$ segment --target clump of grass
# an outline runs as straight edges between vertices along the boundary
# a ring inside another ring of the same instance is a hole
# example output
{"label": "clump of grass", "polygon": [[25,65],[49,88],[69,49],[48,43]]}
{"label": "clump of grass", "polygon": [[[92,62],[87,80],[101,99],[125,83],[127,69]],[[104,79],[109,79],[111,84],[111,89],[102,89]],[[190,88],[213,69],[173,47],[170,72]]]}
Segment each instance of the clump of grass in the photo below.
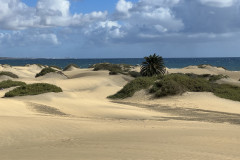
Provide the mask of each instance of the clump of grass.
{"label": "clump of grass", "polygon": [[124,72],[129,72],[132,67],[131,65],[127,64],[120,64],[120,66]]}
{"label": "clump of grass", "polygon": [[7,80],[5,81],[0,82],[0,89],[11,88],[9,87],[21,86],[26,85],[26,83],[18,81]]}
{"label": "clump of grass", "polygon": [[55,72],[57,71],[52,68],[48,67],[43,69],[42,69],[40,73],[36,74],[35,78],[36,76],[36,78],[42,76],[46,75],[48,73]]}
{"label": "clump of grass", "polygon": [[131,76],[135,78],[140,77],[141,77],[141,76],[140,72],[133,71],[130,71],[127,73]]}
{"label": "clump of grass", "polygon": [[45,66],[41,64],[36,64],[38,67],[43,68]]}
{"label": "clump of grass", "polygon": [[205,79],[206,75],[201,76],[203,75],[198,76],[192,75],[191,76],[183,74],[169,74],[169,75],[154,77],[140,77],[130,82],[126,85],[118,92],[114,95],[108,97],[108,98],[115,99],[122,99],[133,96],[134,93],[142,89],[149,89],[149,93],[153,94],[157,98],[166,96],[173,95],[181,94],[188,91],[189,92],[211,92],[215,94],[215,95],[219,97],[237,101],[240,101],[240,87],[224,84],[217,84],[210,81],[206,78]]}
{"label": "clump of grass", "polygon": [[62,89],[61,88],[51,84],[43,83],[35,83],[37,84],[32,84],[24,85],[14,89],[13,90],[6,93],[5,96],[6,97],[24,96],[31,95],[37,95],[50,92],[54,92],[59,93],[57,92],[62,92]]}
{"label": "clump of grass", "polygon": [[69,64],[62,70],[65,71],[66,71],[70,69],[71,67],[80,68],[78,65],[74,64]]}
{"label": "clump of grass", "polygon": [[5,76],[3,75],[11,77],[12,78],[19,78],[17,75],[11,72],[3,71],[1,71],[0,74],[0,76]]}
{"label": "clump of grass", "polygon": [[94,71],[105,70],[111,71],[108,73],[111,75],[122,74],[127,75],[131,68],[131,65],[125,64],[119,64],[103,63],[97,63],[99,64],[95,64],[89,67],[89,68],[93,68]]}
{"label": "clump of grass", "polygon": [[55,68],[61,70],[63,69],[56,65],[52,65],[48,67],[53,68]]}
{"label": "clump of grass", "polygon": [[119,70],[111,70],[109,73],[109,75],[116,75],[120,73]]}
{"label": "clump of grass", "polygon": [[203,78],[207,79],[211,82],[214,82],[221,79],[225,78],[229,78],[229,76],[220,74],[221,75],[217,75],[205,74],[199,75],[191,73],[187,73],[186,75],[192,78]]}
{"label": "clump of grass", "polygon": [[156,98],[157,97],[161,97],[171,95],[181,94],[187,91],[196,92],[202,92],[206,91],[210,92],[213,90],[211,84],[206,79],[197,77],[191,77],[187,75],[181,74],[169,74],[171,75],[167,75],[155,82],[151,89],[150,88],[150,93],[155,93]]}
{"label": "clump of grass", "polygon": [[240,87],[227,84],[223,84],[219,85],[216,85],[213,92],[216,96],[223,98],[232,100],[236,101],[240,101]]}
{"label": "clump of grass", "polygon": [[210,82],[214,82],[221,79],[225,78],[229,78],[229,76],[220,74],[221,75],[211,75],[209,79]]}
{"label": "clump of grass", "polygon": [[121,71],[123,69],[119,66],[121,65],[116,64],[106,63],[100,63],[96,64],[92,66],[94,71],[105,70],[111,71],[112,70],[117,70]]}
{"label": "clump of grass", "polygon": [[146,89],[150,87],[154,82],[157,78],[158,77],[141,77],[137,78],[130,82],[121,89],[120,91],[113,95],[108,97],[108,98],[115,99],[122,99],[133,96],[133,94],[137,91],[141,90],[142,89]]}

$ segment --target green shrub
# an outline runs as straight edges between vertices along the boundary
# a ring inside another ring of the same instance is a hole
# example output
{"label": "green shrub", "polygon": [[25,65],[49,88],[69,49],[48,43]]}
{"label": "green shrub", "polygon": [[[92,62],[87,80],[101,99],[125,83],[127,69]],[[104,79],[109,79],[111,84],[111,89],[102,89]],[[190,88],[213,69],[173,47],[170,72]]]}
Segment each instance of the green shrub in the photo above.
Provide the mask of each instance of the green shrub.
{"label": "green shrub", "polygon": [[184,75],[186,75],[192,78],[208,78],[212,75],[210,74],[204,74],[200,75],[191,73],[187,73]]}
{"label": "green shrub", "polygon": [[213,93],[217,96],[223,98],[232,100],[236,101],[240,101],[240,87],[227,84],[223,84],[219,85],[216,85],[214,88],[214,89]]}
{"label": "green shrub", "polygon": [[32,84],[24,85],[14,89],[13,90],[6,93],[5,96],[6,97],[25,96],[28,95],[37,95],[50,92],[62,92],[62,89],[61,88],[54,85],[49,84],[45,83],[35,83],[37,84]]}
{"label": "green shrub", "polygon": [[192,78],[203,78],[207,79],[211,82],[214,82],[221,79],[225,78],[229,78],[229,76],[220,74],[221,75],[217,75],[205,74],[199,75],[191,73],[186,73],[188,74],[184,74]]}
{"label": "green shrub", "polygon": [[171,75],[167,75],[162,78],[166,81],[174,80],[175,81],[185,90],[188,91],[198,92],[207,91],[211,91],[212,89],[211,85],[209,83],[206,79],[202,78],[197,78],[199,77],[193,78],[192,78],[186,75],[182,74],[169,74]]}
{"label": "green shrub", "polygon": [[53,68],[55,68],[61,70],[63,69],[56,65],[52,65],[48,67]]}
{"label": "green shrub", "polygon": [[151,86],[153,86],[149,89],[149,93],[151,93],[155,95],[155,97],[163,97],[165,96],[181,94],[188,91],[189,92],[212,92],[217,96],[219,97],[237,101],[240,101],[240,87],[230,85],[226,84],[219,84],[213,83],[206,78],[202,78],[205,77],[209,77],[209,75],[200,75],[200,76],[180,74],[169,74],[169,75],[154,77],[140,77],[130,82],[126,85],[118,92],[114,95],[108,97],[108,98],[117,99],[122,99],[133,96],[134,93],[142,89],[147,89]]}
{"label": "green shrub", "polygon": [[140,72],[132,71],[131,71],[127,73],[129,74],[129,75],[135,78],[140,77],[141,77],[141,76]]}
{"label": "green shrub", "polygon": [[111,70],[109,73],[109,75],[116,75],[120,72],[117,70]]}
{"label": "green shrub", "polygon": [[11,72],[3,71],[1,71],[0,74],[0,76],[5,76],[3,75],[11,77],[12,78],[19,78],[17,75]]}
{"label": "green shrub", "polygon": [[43,69],[42,69],[40,73],[36,74],[35,78],[36,77],[38,77],[46,75],[48,73],[55,72],[57,71],[52,68],[48,67]]}
{"label": "green shrub", "polygon": [[5,80],[7,81],[4,81],[0,82],[0,89],[3,89],[17,86],[22,86],[27,84],[23,82],[17,81]]}
{"label": "green shrub", "polygon": [[45,66],[41,64],[36,64],[38,67],[43,68]]}
{"label": "green shrub", "polygon": [[113,70],[117,70],[121,71],[122,70],[121,66],[117,64],[105,63],[100,63],[93,65],[94,70],[93,68],[94,71],[103,70],[107,70],[112,71]]}
{"label": "green shrub", "polygon": [[157,97],[161,97],[171,95],[181,94],[187,91],[198,92],[208,91],[212,91],[212,87],[210,83],[205,79],[187,75],[181,74],[169,74],[171,75],[167,75],[155,82],[154,84],[149,91],[151,93],[155,93],[156,98]]}
{"label": "green shrub", "polygon": [[120,66],[124,72],[129,72],[132,67],[131,65],[127,64],[120,64]]}
{"label": "green shrub", "polygon": [[156,91],[155,96],[157,97],[161,97],[165,96],[172,95],[180,94],[184,92],[184,90],[176,81],[172,80],[167,81],[163,80],[164,81],[159,81],[157,85],[160,86],[162,86],[157,90]]}
{"label": "green shrub", "polygon": [[65,71],[66,71],[70,69],[71,67],[80,68],[78,65],[74,64],[69,64],[62,70]]}
{"label": "green shrub", "polygon": [[225,78],[229,78],[229,76],[220,74],[221,75],[211,75],[209,79],[210,82],[214,82],[221,79]]}
{"label": "green shrub", "polygon": [[142,90],[140,89],[145,89],[149,88],[153,84],[156,79],[156,77],[141,77],[137,78],[130,82],[121,89],[120,91],[113,95],[108,97],[108,98],[115,99],[122,99],[133,96],[133,94],[137,91]]}

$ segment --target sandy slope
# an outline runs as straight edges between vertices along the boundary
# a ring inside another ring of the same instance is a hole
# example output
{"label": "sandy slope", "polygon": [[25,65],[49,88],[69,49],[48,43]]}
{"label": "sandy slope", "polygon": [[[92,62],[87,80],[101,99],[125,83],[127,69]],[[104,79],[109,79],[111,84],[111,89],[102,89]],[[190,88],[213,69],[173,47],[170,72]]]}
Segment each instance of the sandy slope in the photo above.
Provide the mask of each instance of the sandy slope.
{"label": "sandy slope", "polygon": [[[38,78],[33,77],[42,69],[34,64],[26,67],[0,67],[0,70],[6,70],[16,73],[21,78],[17,79],[27,83],[44,82],[58,85],[63,89],[63,93],[49,93],[41,95],[0,99],[0,160],[43,160],[47,159],[54,160],[62,160],[97,159],[101,160],[124,159],[149,160],[154,159],[203,159],[220,160],[231,159],[236,160],[240,159],[240,103],[218,98],[210,93],[187,93],[182,96],[170,97],[159,100],[148,100],[148,96],[140,92],[132,98],[127,99],[124,103],[114,103],[106,98],[109,95],[113,94],[123,87],[122,86],[132,79],[124,75],[109,76],[107,71],[101,71],[95,72],[90,69],[74,69],[63,73],[70,79],[53,74]],[[1,96],[10,89],[0,91]]]}

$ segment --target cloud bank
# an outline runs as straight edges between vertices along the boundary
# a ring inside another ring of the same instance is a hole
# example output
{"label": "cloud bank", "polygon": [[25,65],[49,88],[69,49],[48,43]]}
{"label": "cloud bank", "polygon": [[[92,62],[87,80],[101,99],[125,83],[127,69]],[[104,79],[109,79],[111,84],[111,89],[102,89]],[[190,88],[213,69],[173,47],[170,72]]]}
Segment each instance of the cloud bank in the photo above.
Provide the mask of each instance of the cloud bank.
{"label": "cloud bank", "polygon": [[238,38],[240,30],[240,23],[239,0],[158,0],[138,0],[136,3],[129,0],[118,0],[116,4],[114,12],[102,11],[95,11],[88,13],[73,13],[71,10],[71,1],[67,0],[38,0],[35,7],[31,7],[19,0],[0,0],[0,48],[12,46],[26,46],[30,45],[45,46],[62,46],[66,44],[76,45],[74,47],[83,47],[83,45],[99,45],[122,44],[151,43],[174,43],[185,44],[226,41]]}

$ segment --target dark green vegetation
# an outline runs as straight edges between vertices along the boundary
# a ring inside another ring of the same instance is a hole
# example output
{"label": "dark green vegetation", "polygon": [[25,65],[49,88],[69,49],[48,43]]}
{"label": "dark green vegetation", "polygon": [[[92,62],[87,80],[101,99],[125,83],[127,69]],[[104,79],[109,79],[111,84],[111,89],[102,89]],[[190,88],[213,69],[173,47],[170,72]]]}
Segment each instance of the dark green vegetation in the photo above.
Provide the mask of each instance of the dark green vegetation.
{"label": "dark green vegetation", "polygon": [[70,69],[71,67],[80,68],[78,65],[74,64],[70,64],[66,66],[63,70],[64,71],[66,71]]}
{"label": "dark green vegetation", "polygon": [[22,86],[27,84],[23,82],[17,81],[5,80],[7,81],[4,81],[0,82],[0,89],[3,89],[17,86]]}
{"label": "dark green vegetation", "polygon": [[37,84],[32,84],[24,85],[14,89],[13,90],[6,93],[5,96],[6,97],[25,96],[28,95],[37,95],[50,92],[62,92],[62,89],[61,88],[54,85],[43,83],[35,83]]}
{"label": "dark green vegetation", "polygon": [[153,94],[157,98],[172,95],[176,95],[181,94],[188,91],[191,92],[213,92],[216,96],[237,101],[240,101],[240,87],[230,85],[222,84],[218,84],[214,83],[208,79],[203,77],[207,75],[203,75],[197,76],[193,74],[188,75],[186,74],[168,74],[170,75],[161,76],[147,77],[143,77],[137,78],[129,83],[123,87],[123,89],[118,92],[114,95],[108,97],[108,98],[117,99],[122,99],[133,96],[134,93],[142,89],[148,89],[149,93]]}
{"label": "dark green vegetation", "polygon": [[[220,75],[215,75],[205,74],[201,75],[191,74],[171,74],[165,75],[166,69],[162,57],[153,54],[148,57],[144,57],[145,61],[142,63],[140,75],[136,72],[128,72],[128,74],[134,77],[138,77],[123,87],[120,91],[113,95],[108,97],[112,99],[122,99],[133,96],[135,92],[144,89],[148,89],[150,94],[155,94],[153,95],[157,98],[172,95],[176,95],[181,94],[185,92],[213,92],[216,96],[237,101],[240,101],[240,87],[230,85],[213,83],[223,78],[228,78],[228,76]],[[117,71],[121,70],[119,66],[114,66],[110,64],[102,64],[94,66],[94,70],[106,69],[110,70],[110,74],[117,74]],[[207,65],[199,65],[198,68],[203,68],[207,67]]]}
{"label": "dark green vegetation", "polygon": [[48,67],[53,68],[55,68],[61,70],[63,69],[56,65],[52,65]]}
{"label": "dark green vegetation", "polygon": [[141,70],[140,72],[142,76],[146,76],[150,77],[156,75],[164,75],[166,71],[163,59],[162,57],[155,54],[153,54],[148,57],[144,57],[145,61],[143,62],[142,63]]}
{"label": "dark green vegetation", "polygon": [[42,69],[40,73],[36,74],[35,78],[36,76],[36,78],[42,76],[46,75],[47,73],[56,72],[56,70],[52,68],[48,67],[43,69]]}
{"label": "dark green vegetation", "polygon": [[157,78],[158,77],[140,77],[138,78],[137,78],[130,82],[126,85],[125,85],[123,89],[122,89],[114,95],[108,97],[108,98],[117,99],[122,99],[133,96],[134,93],[140,90],[149,88],[154,82]]}
{"label": "dark green vegetation", "polygon": [[41,64],[36,64],[38,67],[43,68],[45,66]]}
{"label": "dark green vegetation", "polygon": [[3,71],[1,71],[0,74],[0,76],[5,76],[3,75],[11,77],[12,78],[19,78],[17,75],[11,72]]}
{"label": "dark green vegetation", "polygon": [[189,73],[185,74],[192,78],[204,78],[210,81],[211,82],[216,82],[218,80],[225,78],[229,78],[229,76],[220,74],[221,75],[216,75],[206,74],[198,75],[191,73]]}
{"label": "dark green vegetation", "polygon": [[187,91],[194,92],[212,92],[213,90],[213,84],[211,83],[207,80],[203,78],[196,77],[196,78],[191,77],[187,75],[181,74],[169,74],[171,75],[167,75],[159,79],[155,82],[150,90],[150,93],[154,93],[156,97],[161,97],[171,95],[181,94]]}
{"label": "dark green vegetation", "polygon": [[105,70],[111,71],[109,73],[110,75],[123,74],[128,74],[129,70],[130,72],[131,66],[127,64],[119,64],[103,63],[97,63],[99,64],[95,64],[89,67],[89,68],[93,68],[94,71]]}
{"label": "dark green vegetation", "polygon": [[211,82],[214,82],[221,79],[228,78],[229,78],[229,76],[220,74],[221,75],[211,75],[209,78],[210,83]]}
{"label": "dark green vegetation", "polygon": [[139,72],[133,71],[129,71],[128,74],[133,77],[135,78],[140,77],[141,77],[141,74]]}
{"label": "dark green vegetation", "polygon": [[240,101],[240,87],[235,86],[227,84],[220,84],[222,85],[217,85],[214,89],[214,94],[219,97],[232,100],[239,101]]}

